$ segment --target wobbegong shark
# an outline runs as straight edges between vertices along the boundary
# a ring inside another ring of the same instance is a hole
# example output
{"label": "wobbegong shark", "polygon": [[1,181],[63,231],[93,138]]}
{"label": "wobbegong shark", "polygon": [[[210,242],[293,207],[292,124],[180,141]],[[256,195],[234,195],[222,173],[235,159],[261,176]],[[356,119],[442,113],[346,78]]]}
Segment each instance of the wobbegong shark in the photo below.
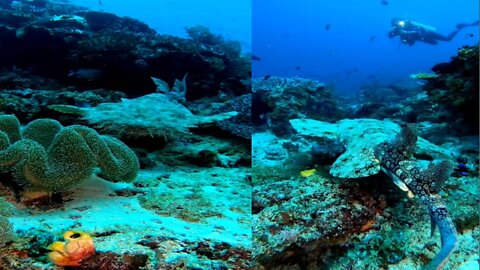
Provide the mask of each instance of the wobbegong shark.
{"label": "wobbegong shark", "polygon": [[447,160],[443,160],[439,162],[431,162],[426,169],[422,169],[412,157],[417,139],[416,131],[409,124],[401,129],[401,132],[392,140],[388,142],[384,142],[375,147],[374,155],[381,166],[381,170],[391,177],[394,182],[404,191],[409,192],[409,196],[417,195],[422,203],[427,206],[431,220],[431,237],[438,226],[441,237],[442,248],[439,252],[425,268],[429,270],[432,269],[440,270],[448,259],[448,258],[455,249],[458,242],[456,229],[443,200],[438,193],[444,183],[449,177],[453,169],[453,165],[451,161]]}
{"label": "wobbegong shark", "polygon": [[[353,178],[370,176],[381,171],[388,175],[399,188],[408,193],[409,197],[417,196],[422,204],[427,207],[431,221],[431,237],[438,226],[440,234],[442,247],[430,263],[426,265],[424,269],[442,269],[449,257],[455,249],[458,242],[456,229],[443,200],[438,193],[444,183],[449,177],[453,169],[452,161],[435,159],[426,167],[412,157],[418,142],[424,151],[429,143],[425,140],[417,137],[416,131],[412,125],[403,126],[398,133],[397,125],[389,122],[370,119],[344,120],[340,121],[335,124],[308,119],[293,119],[289,121],[295,130],[302,135],[320,137],[328,139],[338,139],[344,143],[347,149],[335,162],[329,172],[334,176],[341,178]],[[393,139],[389,139],[391,131],[397,133]],[[440,152],[430,145],[428,149]]]}

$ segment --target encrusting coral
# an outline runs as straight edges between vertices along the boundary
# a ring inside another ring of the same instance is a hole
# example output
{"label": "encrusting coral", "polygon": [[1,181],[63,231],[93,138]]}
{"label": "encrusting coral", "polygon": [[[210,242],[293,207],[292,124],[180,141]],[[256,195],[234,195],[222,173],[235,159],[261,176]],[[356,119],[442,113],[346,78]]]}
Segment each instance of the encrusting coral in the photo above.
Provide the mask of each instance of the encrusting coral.
{"label": "encrusting coral", "polygon": [[12,170],[16,180],[22,185],[49,192],[59,192],[67,190],[77,185],[83,180],[89,178],[96,172],[103,178],[110,181],[122,181],[129,182],[134,180],[139,170],[139,164],[138,159],[133,151],[120,141],[112,137],[99,135],[95,130],[84,126],[76,125],[64,127],[57,121],[52,119],[42,119],[34,120],[21,130],[19,120],[13,115],[1,115],[0,120],[0,168],[4,171]]}

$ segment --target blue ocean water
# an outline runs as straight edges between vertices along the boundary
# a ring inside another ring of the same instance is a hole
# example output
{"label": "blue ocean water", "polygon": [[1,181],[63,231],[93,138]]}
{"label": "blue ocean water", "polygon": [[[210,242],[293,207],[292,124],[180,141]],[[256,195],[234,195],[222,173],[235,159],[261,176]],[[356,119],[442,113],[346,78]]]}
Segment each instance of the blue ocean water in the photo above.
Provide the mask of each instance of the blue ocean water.
{"label": "blue ocean water", "polygon": [[76,5],[85,6],[93,10],[103,11],[113,13],[122,16],[127,16],[138,19],[144,22],[161,34],[169,34],[182,37],[187,36],[184,28],[198,25],[207,26],[214,34],[220,34],[228,39],[241,42],[244,51],[251,51],[251,20],[252,1],[242,0],[229,1],[215,0],[198,1],[192,0],[162,0],[160,1],[154,0],[120,1],[112,0],[73,0],[68,2]]}
{"label": "blue ocean water", "polygon": [[474,0],[461,0],[457,1],[435,0],[417,1],[413,0],[361,1],[348,0],[338,1],[325,1],[306,0],[301,2],[281,0],[253,1],[253,53],[262,60],[253,62],[253,77],[262,77],[266,75],[273,75],[289,77],[294,76],[317,79],[333,85],[340,93],[355,93],[365,84],[413,83],[407,76],[412,73],[429,72],[432,66],[441,62],[447,62],[462,45],[473,45],[478,43],[478,27],[464,28],[451,42],[441,42],[435,46],[418,42],[412,46],[402,44],[398,37],[389,40],[390,20],[395,17],[401,17],[435,27],[439,33],[446,35],[455,29],[457,23],[470,23],[478,19],[479,2]]}

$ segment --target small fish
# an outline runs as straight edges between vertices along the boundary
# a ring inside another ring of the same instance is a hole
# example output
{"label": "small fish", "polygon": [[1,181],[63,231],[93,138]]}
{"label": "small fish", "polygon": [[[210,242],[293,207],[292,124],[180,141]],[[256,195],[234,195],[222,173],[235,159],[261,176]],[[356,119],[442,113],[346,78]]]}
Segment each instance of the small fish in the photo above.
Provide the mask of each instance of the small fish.
{"label": "small fish", "polygon": [[96,69],[85,68],[81,68],[74,71],[73,70],[69,72],[68,77],[73,78],[80,80],[93,81],[100,78],[102,76],[103,72],[102,70]]}
{"label": "small fish", "polygon": [[369,42],[371,42],[375,40],[377,38],[375,37],[377,36],[373,35],[369,38]]}
{"label": "small fish", "polygon": [[103,6],[102,0],[98,0],[98,4],[101,6]]}
{"label": "small fish", "polygon": [[269,73],[267,76],[266,74],[263,78],[264,80],[268,80],[271,76]]}
{"label": "small fish", "polygon": [[331,26],[330,23],[328,23],[325,25],[325,29],[326,31],[330,30]]}
{"label": "small fish", "polygon": [[384,0],[382,1],[381,2],[382,5],[386,5],[386,6],[390,4],[386,1]]}
{"label": "small fish", "polygon": [[296,68],[294,68],[298,71],[302,69],[301,68],[300,66],[296,66]]}
{"label": "small fish", "polygon": [[253,61],[260,61],[263,60],[259,57],[255,55],[252,55],[251,58]]}
{"label": "small fish", "polygon": [[300,176],[304,177],[308,177],[314,175],[316,173],[316,169],[314,168],[309,170],[304,170],[300,172]]}
{"label": "small fish", "polygon": [[460,176],[465,176],[469,175],[468,169],[466,164],[462,163],[458,163],[457,166],[456,170],[458,174],[462,175]]}

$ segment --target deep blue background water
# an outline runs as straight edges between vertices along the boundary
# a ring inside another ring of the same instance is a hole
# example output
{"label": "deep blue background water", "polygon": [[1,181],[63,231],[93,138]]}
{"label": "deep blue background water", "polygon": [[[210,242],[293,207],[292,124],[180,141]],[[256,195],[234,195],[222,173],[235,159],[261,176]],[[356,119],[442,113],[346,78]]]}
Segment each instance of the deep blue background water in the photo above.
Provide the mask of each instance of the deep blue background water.
{"label": "deep blue background water", "polygon": [[94,10],[100,10],[113,13],[122,16],[127,16],[138,19],[148,24],[159,33],[164,34],[170,34],[184,37],[186,34],[184,28],[190,26],[201,25],[209,27],[212,32],[222,35],[228,39],[240,41],[245,51],[251,51],[251,44],[252,0],[139,0],[71,0],[70,3],[88,7]]}
{"label": "deep blue background water", "polygon": [[[443,42],[435,46],[418,43],[411,47],[400,43],[399,38],[389,39],[387,35],[390,28],[390,18],[395,17],[404,17],[436,27],[437,31],[445,35],[454,30],[457,23],[478,21],[479,0],[386,0],[390,5],[382,5],[380,0],[302,0],[298,1],[286,0],[253,0],[253,53],[261,58],[261,61],[254,61],[253,76],[260,77],[268,74],[282,76],[297,76],[317,79],[334,85],[335,89],[343,93],[356,92],[363,84],[378,83],[397,83],[404,84],[415,83],[407,76],[412,73],[428,72],[434,64],[447,61],[456,53],[459,47],[468,44],[478,44],[478,27],[465,28],[451,42]],[[324,29],[330,23],[330,30]]]}

